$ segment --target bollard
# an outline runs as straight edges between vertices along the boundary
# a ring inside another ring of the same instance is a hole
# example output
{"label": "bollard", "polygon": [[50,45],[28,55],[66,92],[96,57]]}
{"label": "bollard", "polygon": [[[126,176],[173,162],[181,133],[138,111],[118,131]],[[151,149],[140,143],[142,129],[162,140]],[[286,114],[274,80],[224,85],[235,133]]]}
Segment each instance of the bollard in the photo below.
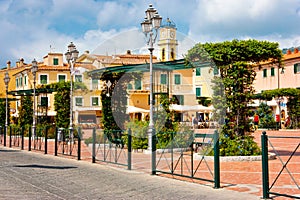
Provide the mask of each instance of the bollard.
{"label": "bollard", "polygon": [[31,127],[29,127],[29,134],[28,138],[29,136],[28,147],[28,151],[31,151],[31,138],[32,132],[31,131]]}
{"label": "bollard", "polygon": [[47,141],[49,140],[47,140],[48,134],[48,126],[46,126],[45,129],[45,152],[43,153],[47,154],[47,149],[48,145]]}
{"label": "bollard", "polygon": [[78,155],[77,160],[81,160],[81,138],[82,136],[81,127],[78,127],[78,132],[77,130],[78,134],[78,145],[77,143],[78,147],[78,153],[77,151]]}
{"label": "bollard", "polygon": [[220,188],[220,164],[219,141],[219,134],[217,130],[215,130],[214,135],[214,188],[216,189]]}
{"label": "bollard", "polygon": [[269,175],[268,158],[268,136],[267,136],[265,131],[263,131],[261,137],[262,155],[262,173],[263,195],[263,199],[269,199]]}
{"label": "bollard", "polygon": [[128,147],[127,145],[128,151],[128,170],[131,170],[131,158],[132,154],[131,156],[132,150],[132,142],[131,144],[132,140],[132,134],[131,129],[128,129]]}
{"label": "bollard", "polygon": [[57,156],[58,147],[57,142],[58,144],[58,138],[57,140],[58,134],[58,129],[56,126],[55,131],[55,144],[54,155]]}
{"label": "bollard", "polygon": [[94,126],[93,131],[93,136],[92,151],[92,163],[95,163],[96,161],[96,146],[95,148],[96,144],[95,146],[96,140],[96,129]]}
{"label": "bollard", "polygon": [[12,145],[12,129],[9,125],[9,130],[10,134],[9,139],[9,146],[11,149]]}
{"label": "bollard", "polygon": [[21,130],[21,150],[24,150],[24,127],[22,127]]}

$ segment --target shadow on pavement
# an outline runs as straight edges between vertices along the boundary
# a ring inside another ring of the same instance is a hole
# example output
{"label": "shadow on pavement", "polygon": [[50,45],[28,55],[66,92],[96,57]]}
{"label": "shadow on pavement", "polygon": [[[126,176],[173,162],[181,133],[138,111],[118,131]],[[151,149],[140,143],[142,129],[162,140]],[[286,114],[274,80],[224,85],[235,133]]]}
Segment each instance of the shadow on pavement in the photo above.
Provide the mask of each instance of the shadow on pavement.
{"label": "shadow on pavement", "polygon": [[54,166],[42,165],[33,164],[29,165],[15,165],[12,167],[28,168],[34,168],[49,169],[58,169],[62,170],[69,169],[77,168],[78,167],[70,166]]}

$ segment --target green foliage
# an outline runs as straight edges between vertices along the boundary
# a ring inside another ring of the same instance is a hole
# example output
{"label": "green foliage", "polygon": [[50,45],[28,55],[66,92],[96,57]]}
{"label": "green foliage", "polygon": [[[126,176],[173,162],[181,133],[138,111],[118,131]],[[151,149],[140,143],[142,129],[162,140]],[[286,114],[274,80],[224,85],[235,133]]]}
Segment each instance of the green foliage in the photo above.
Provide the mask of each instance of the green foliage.
{"label": "green foliage", "polygon": [[0,126],[3,127],[5,126],[5,122],[6,108],[6,104],[4,100],[0,99],[0,118],[4,120],[0,120]]}
{"label": "green foliage", "polygon": [[282,89],[267,90],[262,92],[260,96],[257,97],[257,98],[270,100],[273,98],[277,99],[282,97],[286,97],[288,99],[287,106],[288,114],[290,118],[291,123],[288,128],[299,128],[300,126],[300,90],[295,88],[280,88]]}
{"label": "green foliage", "polygon": [[24,127],[26,125],[31,125],[33,121],[33,97],[27,96],[22,96],[21,99],[21,103],[19,107],[18,108],[19,113],[18,122],[18,126],[20,127]]}
{"label": "green foliage", "polygon": [[259,117],[259,127],[264,128],[269,128],[273,129],[276,128],[276,122],[275,122],[272,110],[266,103],[261,103],[258,108],[257,113]]}
{"label": "green foliage", "polygon": [[231,137],[229,135],[222,133],[224,134],[220,134],[219,142],[220,144],[220,156],[252,156],[261,155],[261,151],[259,147],[252,136],[247,136],[249,135],[243,136],[244,137],[233,135],[235,136]]}
{"label": "green foliage", "polygon": [[56,117],[55,118],[55,122],[57,127],[66,128],[68,128],[70,120],[70,82],[59,82],[55,84],[52,84],[50,87],[54,89],[56,92],[56,94],[54,96],[55,101],[54,102],[54,109],[57,113]]}
{"label": "green foliage", "polygon": [[[137,121],[131,121],[126,124],[126,130],[131,129],[132,139],[132,148],[135,149],[147,149],[148,145],[148,136],[147,132],[148,128],[148,122],[146,121],[139,121],[135,120]],[[125,142],[127,145],[127,135],[126,138],[124,138],[126,142]]]}

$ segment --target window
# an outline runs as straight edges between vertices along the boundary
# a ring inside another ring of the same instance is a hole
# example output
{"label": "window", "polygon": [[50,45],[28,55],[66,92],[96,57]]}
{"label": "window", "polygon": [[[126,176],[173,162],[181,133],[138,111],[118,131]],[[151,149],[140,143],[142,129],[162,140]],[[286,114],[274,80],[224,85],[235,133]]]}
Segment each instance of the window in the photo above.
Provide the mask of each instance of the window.
{"label": "window", "polygon": [[184,95],[173,95],[173,98],[171,99],[174,99],[174,103],[180,105],[184,105]]}
{"label": "window", "polygon": [[82,82],[82,75],[75,75],[75,82]]}
{"label": "window", "polygon": [[263,69],[263,77],[267,77],[267,69]]}
{"label": "window", "polygon": [[129,90],[132,90],[133,88],[132,84],[130,82],[127,86],[128,91]]}
{"label": "window", "polygon": [[16,78],[16,87],[19,87],[19,80],[20,79]]}
{"label": "window", "polygon": [[175,58],[174,54],[175,56],[174,51],[174,49],[172,47],[171,51],[171,55],[170,53],[171,57],[170,55],[171,59],[172,60],[176,59]]}
{"label": "window", "polygon": [[134,83],[135,89],[136,90],[141,90],[142,86],[141,81],[139,78],[137,81],[136,79]]}
{"label": "window", "polygon": [[20,77],[19,83],[22,88],[23,85],[23,79],[24,78]]}
{"label": "window", "polygon": [[167,74],[161,74],[160,79],[160,84],[162,84],[166,85],[167,83]]}
{"label": "window", "polygon": [[99,98],[97,97],[92,97],[92,106],[98,106],[99,104]]}
{"label": "window", "polygon": [[275,68],[273,66],[271,69],[271,76],[275,76]]}
{"label": "window", "polygon": [[48,97],[41,97],[40,100],[40,106],[46,107],[47,105],[48,107]]}
{"label": "window", "polygon": [[179,74],[175,74],[174,77],[174,83],[177,85],[181,84],[181,75]]}
{"label": "window", "polygon": [[24,76],[24,85],[27,86],[27,76]]}
{"label": "window", "polygon": [[83,101],[82,97],[75,97],[75,102],[76,106],[82,106],[83,105]]}
{"label": "window", "polygon": [[66,75],[58,75],[58,82],[65,82],[66,78]]}
{"label": "window", "polygon": [[98,89],[98,79],[92,78],[92,89]]}
{"label": "window", "polygon": [[201,69],[202,68],[198,67],[196,69],[196,76],[201,76]]}
{"label": "window", "polygon": [[48,80],[48,76],[46,75],[40,75],[40,84],[47,84]]}
{"label": "window", "polygon": [[196,97],[200,97],[201,95],[201,88],[200,87],[196,87]]}
{"label": "window", "polygon": [[162,61],[165,61],[165,48],[163,48],[162,51]]}
{"label": "window", "polygon": [[216,75],[214,76],[219,75],[219,69],[216,67],[214,67],[213,74]]}
{"label": "window", "polygon": [[53,58],[53,65],[58,65],[59,63],[59,59],[57,58]]}
{"label": "window", "polygon": [[294,72],[295,74],[300,72],[300,63],[296,63],[295,65],[294,63]]}

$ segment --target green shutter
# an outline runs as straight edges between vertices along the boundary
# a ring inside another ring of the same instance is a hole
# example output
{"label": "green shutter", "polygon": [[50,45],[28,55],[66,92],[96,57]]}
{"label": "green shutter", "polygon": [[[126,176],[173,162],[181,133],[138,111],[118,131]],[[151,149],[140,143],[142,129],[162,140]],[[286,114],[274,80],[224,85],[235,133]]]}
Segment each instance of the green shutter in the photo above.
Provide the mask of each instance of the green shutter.
{"label": "green shutter", "polygon": [[58,65],[59,64],[58,60],[59,62],[58,58],[53,58],[53,65]]}
{"label": "green shutter", "polygon": [[196,69],[196,76],[201,76],[201,69],[202,68],[198,67]]}
{"label": "green shutter", "polygon": [[161,74],[161,84],[167,84],[167,75],[165,74]]}
{"label": "green shutter", "polygon": [[40,83],[43,84],[47,84],[47,75],[40,75]]}
{"label": "green shutter", "polygon": [[175,84],[177,85],[181,84],[180,75],[179,74],[175,74],[174,76],[175,80]]}
{"label": "green shutter", "polygon": [[92,105],[94,106],[98,105],[98,97],[92,97]]}
{"label": "green shutter", "polygon": [[273,66],[271,69],[271,76],[275,76],[275,68]]}
{"label": "green shutter", "polygon": [[58,75],[59,82],[65,82],[65,75]]}
{"label": "green shutter", "polygon": [[296,74],[298,72],[297,67],[298,69],[298,64],[294,64],[294,73]]}
{"label": "green shutter", "polygon": [[213,75],[218,75],[219,73],[219,71],[217,67],[214,67],[213,73],[215,74]]}
{"label": "green shutter", "polygon": [[48,97],[41,97],[41,106],[45,107],[48,106]]}
{"label": "green shutter", "polygon": [[196,97],[200,97],[201,95],[201,88],[196,88]]}
{"label": "green shutter", "polygon": [[127,88],[128,90],[132,90],[133,88],[131,83],[130,82],[127,86]]}
{"label": "green shutter", "polygon": [[141,80],[139,79],[137,80],[135,80],[134,84],[135,86],[135,90],[141,90]]}
{"label": "green shutter", "polygon": [[267,69],[263,69],[263,77],[267,77]]}

